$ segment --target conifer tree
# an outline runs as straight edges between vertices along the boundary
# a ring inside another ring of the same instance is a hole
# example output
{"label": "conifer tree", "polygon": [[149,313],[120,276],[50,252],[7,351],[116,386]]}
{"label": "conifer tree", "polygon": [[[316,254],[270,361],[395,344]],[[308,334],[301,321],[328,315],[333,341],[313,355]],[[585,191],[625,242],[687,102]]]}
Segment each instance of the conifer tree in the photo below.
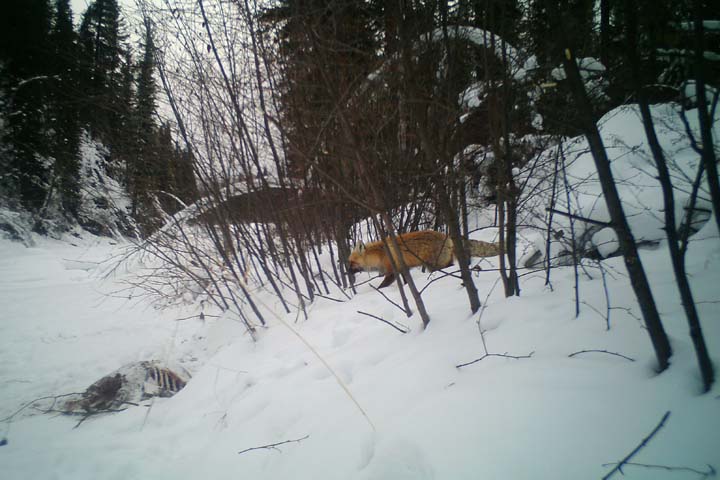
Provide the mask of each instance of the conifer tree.
{"label": "conifer tree", "polygon": [[503,38],[512,44],[516,43],[522,31],[516,27],[521,20],[522,14],[518,0],[498,0],[490,2],[483,0],[461,0],[458,3],[456,17],[451,19],[452,23],[459,25],[470,25],[486,29],[495,34],[502,34]]}
{"label": "conifer tree", "polygon": [[11,149],[0,164],[0,172],[3,194],[19,199],[24,207],[32,211],[39,212],[45,203],[49,179],[48,144],[48,84],[54,81],[48,70],[51,12],[48,0],[11,0],[4,3],[0,21],[0,69],[2,73],[2,88],[6,93],[5,108],[6,126],[2,141]]}
{"label": "conifer tree", "polygon": [[80,133],[78,99],[80,93],[77,88],[78,70],[78,57],[76,35],[73,29],[72,14],[68,0],[55,0],[55,21],[51,32],[52,48],[52,72],[56,79],[52,93],[52,121],[54,136],[52,146],[55,159],[53,183],[60,196],[61,204],[65,213],[73,216],[77,216],[80,199],[78,180],[79,176],[79,139]]}
{"label": "conifer tree", "polygon": [[112,145],[116,178],[128,189],[130,184],[131,168],[135,159],[137,147],[137,124],[135,112],[136,98],[136,81],[135,77],[136,65],[129,49],[125,49],[120,69],[120,87],[118,93],[117,127],[113,135],[114,139]]}
{"label": "conifer tree", "polygon": [[151,228],[157,213],[151,199],[162,187],[165,182],[161,178],[167,174],[167,164],[163,164],[158,153],[158,133],[155,121],[157,88],[153,75],[155,64],[155,49],[150,26],[146,25],[143,56],[139,66],[139,74],[137,82],[137,90],[134,119],[136,129],[136,144],[134,154],[128,167],[129,177],[128,184],[132,202],[133,215],[145,225],[146,230]]}
{"label": "conifer tree", "polygon": [[119,97],[121,79],[120,68],[125,36],[122,32],[123,28],[120,17],[120,11],[116,0],[97,0],[89,5],[83,16],[79,31],[80,43],[82,52],[81,75],[82,86],[85,93],[85,107],[82,113],[82,120],[89,128],[92,136],[111,141],[111,133],[120,123],[118,112],[121,103]]}

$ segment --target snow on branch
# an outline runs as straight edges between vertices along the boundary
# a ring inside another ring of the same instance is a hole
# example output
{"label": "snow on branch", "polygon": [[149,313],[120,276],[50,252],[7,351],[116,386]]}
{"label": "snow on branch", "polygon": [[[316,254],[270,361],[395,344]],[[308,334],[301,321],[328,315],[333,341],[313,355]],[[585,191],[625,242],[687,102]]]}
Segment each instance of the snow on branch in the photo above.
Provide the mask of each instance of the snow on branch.
{"label": "snow on branch", "polygon": [[446,31],[448,38],[465,40],[476,45],[493,51],[495,55],[498,59],[503,59],[505,55],[514,80],[520,80],[525,78],[528,71],[537,68],[537,59],[532,55],[528,55],[522,50],[515,47],[503,39],[502,37],[482,28],[466,26],[449,26],[447,29],[437,28],[430,33],[421,36],[421,40],[427,42],[438,42],[445,38]]}
{"label": "snow on branch", "polygon": [[[496,57],[501,60],[507,59],[509,70],[513,79],[518,81],[523,80],[527,77],[528,72],[538,68],[538,63],[536,57],[527,53],[523,50],[515,47],[506,41],[502,37],[482,28],[456,25],[445,28],[437,28],[430,32],[420,36],[420,42],[414,45],[413,49],[417,49],[424,43],[436,43],[444,40],[447,31],[447,38],[457,40],[465,40],[477,46],[485,48],[493,52]],[[398,59],[397,53],[387,60],[378,69],[368,75],[367,78],[371,83],[383,77],[390,65]]]}
{"label": "snow on branch", "polygon": [[[703,20],[703,29],[706,30],[714,32],[712,33],[720,32],[720,20]],[[684,22],[679,22],[671,25],[681,30],[688,31],[694,31],[694,22],[688,21]]]}
{"label": "snow on branch", "polygon": [[59,79],[59,76],[55,75],[50,76],[46,75],[39,75],[41,76],[36,76],[21,80],[14,88],[16,91],[27,84],[32,82],[51,79],[55,80]]}

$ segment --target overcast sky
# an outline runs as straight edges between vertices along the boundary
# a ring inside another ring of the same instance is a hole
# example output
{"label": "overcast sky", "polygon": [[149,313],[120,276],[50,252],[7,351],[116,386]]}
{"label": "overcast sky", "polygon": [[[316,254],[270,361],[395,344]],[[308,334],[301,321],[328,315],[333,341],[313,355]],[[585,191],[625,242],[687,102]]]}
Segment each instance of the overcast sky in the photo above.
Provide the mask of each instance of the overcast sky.
{"label": "overcast sky", "polygon": [[[71,6],[74,16],[74,22],[76,27],[79,27],[82,15],[85,11],[87,7],[94,0],[70,0]],[[122,9],[127,10],[135,5],[134,0],[117,0]]]}
{"label": "overcast sky", "polygon": [[71,0],[71,6],[74,16],[74,22],[77,28],[78,24],[79,25],[82,13],[86,10],[88,3],[90,3],[90,0]]}

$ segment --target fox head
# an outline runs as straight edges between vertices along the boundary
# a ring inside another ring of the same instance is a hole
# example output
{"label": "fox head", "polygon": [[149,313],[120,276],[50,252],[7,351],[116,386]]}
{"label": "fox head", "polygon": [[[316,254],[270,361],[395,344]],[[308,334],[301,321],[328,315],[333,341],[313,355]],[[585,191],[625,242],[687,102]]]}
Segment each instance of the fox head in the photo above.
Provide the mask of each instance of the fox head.
{"label": "fox head", "polygon": [[353,250],[349,258],[349,272],[354,275],[355,274],[364,271],[365,259],[365,245],[361,241]]}

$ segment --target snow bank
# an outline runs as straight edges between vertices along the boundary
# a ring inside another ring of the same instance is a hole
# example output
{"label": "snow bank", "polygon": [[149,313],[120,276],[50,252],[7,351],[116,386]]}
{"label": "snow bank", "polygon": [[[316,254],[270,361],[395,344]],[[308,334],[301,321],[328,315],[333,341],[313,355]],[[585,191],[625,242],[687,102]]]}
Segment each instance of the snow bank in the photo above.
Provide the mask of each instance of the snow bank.
{"label": "snow bank", "polygon": [[[2,434],[9,443],[0,449],[4,478],[97,478],[152,479],[237,478],[351,479],[598,478],[608,471],[604,464],[619,461],[654,427],[666,410],[672,413],[667,425],[637,457],[637,462],[705,468],[719,463],[720,419],[715,392],[701,396],[692,349],[664,250],[642,252],[675,352],[670,372],[654,375],[652,351],[619,258],[607,260],[609,296],[606,300],[599,274],[581,277],[582,316],[574,319],[572,271],[561,268],[553,271],[553,292],[545,288],[543,274],[522,277],[523,297],[504,299],[494,271],[475,273],[484,306],[480,315],[470,315],[459,282],[449,277],[432,283],[423,293],[433,322],[421,333],[417,316],[407,318],[365,284],[352,300],[341,303],[320,299],[311,307],[310,320],[295,324],[295,314],[282,317],[328,362],[372,420],[374,431],[327,370],[290,330],[269,316],[270,325],[254,344],[233,317],[208,315],[203,322],[190,307],[158,311],[126,299],[101,296],[118,288],[87,269],[67,269],[65,258],[90,262],[114,251],[105,242],[92,240],[75,246],[46,241],[31,250],[2,240],[0,296],[3,302],[0,409],[4,418],[35,397],[80,391],[106,373],[127,362],[160,359],[178,362],[193,373],[193,379],[176,395],[108,416],[89,418],[76,428],[79,417],[41,415],[31,410],[4,424]],[[692,244],[690,270],[698,301],[716,301],[720,249],[714,239]],[[712,319],[714,304],[699,304],[711,353],[720,349],[720,329]],[[484,354],[480,328],[490,353],[533,357],[522,359],[492,357],[460,369],[454,367]],[[412,327],[406,336],[360,313],[359,309]],[[655,472],[627,466],[635,478],[662,478]],[[421,289],[438,275],[413,271]],[[594,349],[618,352],[636,361],[601,353],[569,354]],[[296,439],[275,449],[241,450]],[[257,298],[273,309],[273,299],[258,291]],[[610,330],[606,330],[605,303],[610,301]],[[397,301],[397,291],[386,292]]]}
{"label": "snow bank", "polygon": [[[601,133],[617,188],[622,199],[624,211],[637,242],[656,243],[665,239],[662,190],[657,179],[657,171],[648,146],[637,105],[627,105],[612,110],[600,120]],[[563,140],[562,145],[545,150],[537,161],[533,160],[520,176],[528,181],[521,203],[526,206],[525,216],[520,223],[537,225],[540,229],[545,224],[537,219],[549,218],[546,209],[552,202],[552,178],[555,165],[555,158],[559,158],[558,169],[562,173],[562,157],[565,161],[567,179],[572,188],[568,201],[561,177],[555,191],[557,210],[600,222],[609,222],[610,218],[597,175],[593,158],[584,137]],[[668,162],[674,184],[675,215],[679,225],[685,221],[690,194],[700,160],[685,132],[678,104],[651,105],[651,111],[660,142]],[[603,244],[601,255],[606,256],[613,253],[615,242],[605,234],[592,240],[604,227],[576,219],[573,224],[578,249],[586,251]],[[571,232],[569,218],[555,213],[553,217],[554,241],[551,246],[551,255],[555,257],[564,251],[570,251]],[[703,182],[697,205],[701,209],[710,209],[709,195]],[[697,111],[690,110],[685,112],[691,129],[698,135]],[[546,250],[542,233],[529,236],[534,239],[538,251]],[[716,114],[715,131],[716,139],[720,134],[720,114]],[[701,212],[695,214],[693,222],[707,220],[708,216]],[[544,171],[545,175],[538,174],[538,170]]]}

